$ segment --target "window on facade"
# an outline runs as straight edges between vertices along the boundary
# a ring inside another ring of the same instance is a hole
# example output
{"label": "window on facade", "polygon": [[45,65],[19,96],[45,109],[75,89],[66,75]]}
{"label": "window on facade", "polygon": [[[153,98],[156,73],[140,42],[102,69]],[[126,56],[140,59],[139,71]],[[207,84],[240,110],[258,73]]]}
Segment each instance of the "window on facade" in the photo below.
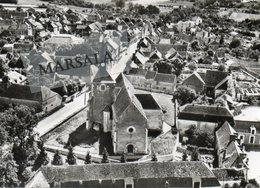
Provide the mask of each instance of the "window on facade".
{"label": "window on facade", "polygon": [[240,135],[239,138],[241,143],[245,142],[244,141],[244,135]]}
{"label": "window on facade", "polygon": [[254,135],[255,135],[256,131],[256,128],[253,126],[251,126],[250,129],[250,133]]}
{"label": "window on facade", "polygon": [[255,129],[251,129],[251,134],[255,135],[253,134],[255,134]]}
{"label": "window on facade", "polygon": [[101,85],[100,88],[101,91],[104,91],[106,89],[105,85]]}
{"label": "window on facade", "polygon": [[130,127],[127,129],[128,133],[132,134],[133,133],[134,133],[135,130],[134,127]]}
{"label": "window on facade", "polygon": [[254,136],[250,136],[249,142],[250,144],[254,144],[255,137]]}

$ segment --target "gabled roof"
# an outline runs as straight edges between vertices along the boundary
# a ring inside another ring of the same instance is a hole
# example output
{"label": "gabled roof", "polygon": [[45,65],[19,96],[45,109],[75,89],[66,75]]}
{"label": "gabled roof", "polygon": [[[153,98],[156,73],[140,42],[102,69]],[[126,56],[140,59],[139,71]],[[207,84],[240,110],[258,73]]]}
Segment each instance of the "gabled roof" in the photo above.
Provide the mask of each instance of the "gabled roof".
{"label": "gabled roof", "polygon": [[195,79],[200,81],[204,86],[205,84],[205,83],[201,76],[196,72],[195,72],[192,74],[183,81],[183,83],[187,83],[186,82],[190,83],[194,82]]}
{"label": "gabled roof", "polygon": [[241,163],[243,159],[240,158],[240,154],[243,153],[239,147],[238,142],[236,141],[232,141],[227,147],[225,151],[225,158],[223,158],[222,164],[223,168],[227,168],[236,167],[236,164],[234,164],[237,160],[241,160]]}
{"label": "gabled roof", "polygon": [[115,113],[115,118],[117,118],[121,116],[124,112],[130,105],[134,105],[139,113],[146,119],[146,116],[143,110],[143,108],[141,104],[134,94],[134,88],[127,78],[122,73],[116,78],[117,82],[116,86],[121,88],[119,92],[116,97],[115,101],[113,105],[113,109]]}
{"label": "gabled roof", "polygon": [[16,84],[12,84],[12,85],[8,87],[6,91],[2,93],[1,94],[0,96],[9,98],[29,100],[41,102],[45,101],[50,98],[55,96],[58,95],[58,94],[52,91],[48,88],[44,86],[39,87],[37,86],[20,85]]}
{"label": "gabled roof", "polygon": [[230,141],[230,135],[235,135],[236,133],[236,132],[231,126],[228,122],[225,122],[216,132],[216,138],[218,145],[219,150],[222,150],[226,148]]}
{"label": "gabled roof", "polygon": [[152,59],[161,59],[162,57],[162,53],[156,49],[157,50],[155,50],[151,53],[149,58]]}
{"label": "gabled roof", "polygon": [[205,81],[206,85],[206,86],[215,87],[223,80],[228,76],[228,73],[226,72],[219,71],[207,70],[204,81]]}
{"label": "gabled roof", "polygon": [[143,65],[147,62],[149,58],[146,57],[139,52],[138,51],[135,55],[135,56],[139,62]]}
{"label": "gabled roof", "polygon": [[129,178],[139,179],[156,178],[167,178],[171,177],[186,178],[198,177],[205,178],[212,178],[216,181],[212,181],[211,186],[220,186],[220,185],[212,171],[202,162],[196,161],[187,161],[183,162],[179,161],[180,162],[161,162],[135,163],[115,163],[82,165],[52,166],[45,166],[41,167],[40,171],[42,172],[48,183],[59,182],[87,181],[100,180],[124,179]]}

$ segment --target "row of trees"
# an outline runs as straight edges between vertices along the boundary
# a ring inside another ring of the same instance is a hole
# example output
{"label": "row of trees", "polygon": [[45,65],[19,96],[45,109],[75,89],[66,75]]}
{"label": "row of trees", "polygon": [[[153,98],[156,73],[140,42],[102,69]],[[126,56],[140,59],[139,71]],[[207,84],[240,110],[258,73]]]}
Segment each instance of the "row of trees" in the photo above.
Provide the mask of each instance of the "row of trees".
{"label": "row of trees", "polygon": [[[39,168],[43,165],[47,165],[49,162],[49,158],[48,160],[47,154],[44,148],[42,147],[41,146],[41,151],[37,158],[35,163],[34,168],[36,170]],[[66,161],[69,165],[73,165],[77,164],[77,159],[73,151],[73,147],[70,145],[68,149],[69,151],[67,155]],[[63,165],[64,163],[59,151],[57,150],[54,155],[51,164],[54,165]],[[105,147],[102,154],[102,158],[101,163],[109,163],[108,154],[107,150]],[[92,162],[91,156],[89,152],[86,155],[85,160],[85,164],[91,164]],[[127,159],[125,153],[121,154],[120,161],[122,163],[126,163]],[[152,157],[151,161],[155,162],[158,161],[156,154],[153,154]]]}

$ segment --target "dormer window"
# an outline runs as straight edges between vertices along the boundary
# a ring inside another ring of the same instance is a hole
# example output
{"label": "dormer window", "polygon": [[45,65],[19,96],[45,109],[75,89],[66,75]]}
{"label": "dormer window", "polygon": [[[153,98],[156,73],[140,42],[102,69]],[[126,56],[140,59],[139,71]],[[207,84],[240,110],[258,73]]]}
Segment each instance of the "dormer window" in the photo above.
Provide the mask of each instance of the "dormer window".
{"label": "dormer window", "polygon": [[253,126],[251,126],[250,129],[250,133],[253,135],[257,134],[256,133],[256,128]]}

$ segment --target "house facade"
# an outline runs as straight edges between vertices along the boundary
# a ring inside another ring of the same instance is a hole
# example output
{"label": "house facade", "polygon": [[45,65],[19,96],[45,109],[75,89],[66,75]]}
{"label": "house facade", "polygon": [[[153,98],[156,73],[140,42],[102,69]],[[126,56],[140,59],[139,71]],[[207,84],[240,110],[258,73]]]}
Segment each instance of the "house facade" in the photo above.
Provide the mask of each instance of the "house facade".
{"label": "house facade", "polygon": [[40,187],[48,188],[55,187],[59,188],[64,187],[92,187],[111,188],[143,188],[174,187],[179,188],[183,187],[200,188],[205,187],[220,188],[221,186],[215,175],[213,173],[204,163],[197,161],[186,162],[159,162],[137,163],[125,163],[101,164],[58,166],[44,166],[39,169],[32,178],[30,178],[25,187],[30,188]]}
{"label": "house facade", "polygon": [[226,121],[233,125],[234,123],[233,116],[231,112],[225,107],[215,106],[204,105],[192,104],[187,104],[187,105],[180,107],[178,112],[177,119],[177,129],[183,132],[187,130],[193,126],[195,126],[201,130],[214,132],[216,128],[220,125],[221,125]]}

